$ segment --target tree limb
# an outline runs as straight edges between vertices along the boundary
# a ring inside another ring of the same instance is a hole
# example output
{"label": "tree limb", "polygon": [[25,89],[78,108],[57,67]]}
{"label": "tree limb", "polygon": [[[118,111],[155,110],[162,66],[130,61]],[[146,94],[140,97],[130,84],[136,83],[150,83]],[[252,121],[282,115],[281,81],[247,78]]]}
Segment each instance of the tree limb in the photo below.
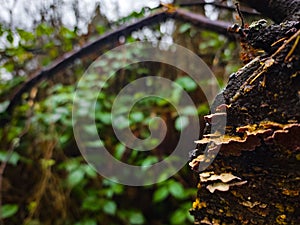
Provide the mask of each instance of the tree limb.
{"label": "tree limb", "polygon": [[95,41],[90,43],[78,50],[67,53],[55,61],[48,67],[36,73],[31,79],[24,83],[20,89],[13,95],[11,99],[4,115],[1,115],[0,125],[3,126],[12,120],[12,114],[15,107],[20,104],[23,94],[40,82],[53,76],[59,72],[64,70],[76,60],[89,56],[96,53],[101,54],[106,50],[110,49],[119,44],[119,38],[123,36],[127,37],[134,31],[141,29],[143,27],[148,26],[162,22],[169,18],[173,18],[190,22],[197,26],[211,30],[230,37],[230,33],[227,33],[227,28],[232,24],[221,21],[212,21],[201,15],[192,13],[178,8],[175,12],[165,12],[165,11],[154,14],[146,18],[141,19],[132,24],[124,26],[114,31],[105,34]]}
{"label": "tree limb", "polygon": [[215,21],[211,20],[204,16],[200,14],[192,13],[188,11],[180,9],[177,9],[175,13],[174,14],[174,18],[176,18],[180,20],[189,22],[196,26],[203,28],[212,30],[220,34],[222,34],[231,38],[234,36],[229,35],[228,30],[228,26],[229,28],[232,24],[227,22],[221,21]]}
{"label": "tree limb", "polygon": [[5,124],[10,121],[12,112],[16,106],[20,103],[23,93],[28,92],[30,89],[43,80],[51,77],[60,71],[64,70],[77,59],[81,59],[90,55],[94,53],[100,53],[106,50],[115,46],[119,43],[119,38],[123,36],[128,36],[134,31],[140,29],[145,26],[154,24],[165,21],[169,16],[166,12],[159,12],[161,13],[154,14],[146,18],[140,20],[130,25],[125,26],[120,28],[116,30],[103,35],[95,41],[86,45],[78,50],[67,53],[53,62],[50,66],[38,72],[31,79],[24,83],[20,89],[13,95],[7,108],[5,118],[1,118],[1,125]]}
{"label": "tree limb", "polygon": [[[184,3],[180,3],[179,6],[184,7],[196,6],[201,5],[211,5],[216,7],[216,8],[229,10],[232,11],[236,11],[236,9],[235,7],[226,5],[221,3],[215,2],[207,2],[204,0],[199,0],[197,1],[190,2]],[[241,7],[241,12],[245,15],[261,15],[260,13],[255,10],[251,8],[245,7]]]}

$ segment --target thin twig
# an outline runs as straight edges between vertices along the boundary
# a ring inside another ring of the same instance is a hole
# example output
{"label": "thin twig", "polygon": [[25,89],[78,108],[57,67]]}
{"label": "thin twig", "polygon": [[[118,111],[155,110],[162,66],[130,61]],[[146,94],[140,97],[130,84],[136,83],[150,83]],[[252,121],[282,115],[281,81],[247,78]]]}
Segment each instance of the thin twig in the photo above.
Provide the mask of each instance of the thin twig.
{"label": "thin twig", "polygon": [[274,42],[271,46],[272,47],[283,41],[287,39],[288,38],[284,37]]}
{"label": "thin twig", "polygon": [[295,50],[299,42],[300,36],[298,35],[293,46],[292,47],[285,59],[285,61],[286,63],[291,56]]}
{"label": "thin twig", "polygon": [[272,58],[282,51],[293,39],[297,38],[300,34],[300,30],[299,30],[285,42],[284,43],[279,49],[278,47],[278,50],[270,57]]}
{"label": "thin twig", "polygon": [[236,10],[240,18],[242,23],[241,28],[244,29],[245,25],[244,19],[240,9],[239,3],[237,2],[235,3],[236,9]]}

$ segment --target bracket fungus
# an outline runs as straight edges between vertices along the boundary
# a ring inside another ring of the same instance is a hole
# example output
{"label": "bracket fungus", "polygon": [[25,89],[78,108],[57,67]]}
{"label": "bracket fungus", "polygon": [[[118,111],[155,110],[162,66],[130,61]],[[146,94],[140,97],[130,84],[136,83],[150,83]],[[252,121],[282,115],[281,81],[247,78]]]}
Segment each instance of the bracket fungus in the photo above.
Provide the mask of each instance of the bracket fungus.
{"label": "bracket fungus", "polygon": [[[242,68],[230,76],[227,86],[216,98],[212,106],[211,114],[204,117],[207,123],[204,134],[200,140],[195,141],[197,147],[191,154],[190,168],[199,174],[198,192],[197,197],[190,212],[195,217],[195,224],[299,224],[300,218],[300,126],[300,20],[284,21],[280,24],[263,25],[260,29],[250,29],[246,32],[240,32],[248,45],[257,50],[262,49],[263,53],[254,57]],[[234,178],[229,181],[225,178]],[[226,117],[226,124],[223,123]]]}

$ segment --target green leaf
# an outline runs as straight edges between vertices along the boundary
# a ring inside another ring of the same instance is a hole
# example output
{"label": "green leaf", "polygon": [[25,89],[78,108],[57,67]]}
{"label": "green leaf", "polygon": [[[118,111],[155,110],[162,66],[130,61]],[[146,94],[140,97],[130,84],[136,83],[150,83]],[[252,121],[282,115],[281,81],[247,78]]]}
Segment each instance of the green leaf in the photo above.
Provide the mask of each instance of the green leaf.
{"label": "green leaf", "polygon": [[180,101],[182,97],[182,92],[185,91],[181,88],[177,86],[176,85],[174,89],[173,87],[171,99],[173,104],[175,104],[175,105],[179,104]]}
{"label": "green leaf", "polygon": [[101,209],[102,208],[102,204],[101,203],[97,197],[98,196],[87,196],[89,197],[85,198],[82,204],[82,209],[92,211],[97,211]]}
{"label": "green leaf", "polygon": [[97,175],[96,169],[91,165],[85,164],[87,165],[83,165],[82,167],[84,170],[87,176],[91,178],[95,178]]}
{"label": "green leaf", "polygon": [[29,203],[27,207],[30,213],[36,212],[35,211],[36,209],[38,205],[39,204],[35,201],[33,201]]}
{"label": "green leaf", "polygon": [[11,61],[8,61],[1,66],[6,69],[8,73],[9,72],[10,73],[14,71],[15,67],[15,63]]}
{"label": "green leaf", "polygon": [[55,114],[48,115],[46,121],[48,124],[56,123],[56,122],[60,120],[62,115],[58,113],[53,113]]}
{"label": "green leaf", "polygon": [[39,36],[47,35],[47,36],[51,35],[54,31],[54,27],[52,27],[48,24],[46,23],[42,23],[38,25],[35,30],[36,31],[36,35]]}
{"label": "green leaf", "polygon": [[99,32],[97,33],[101,35],[102,34],[105,32],[106,28],[105,26],[97,25],[96,27],[96,31]]}
{"label": "green leaf", "polygon": [[[185,210],[186,217],[186,221],[187,219],[190,223],[191,221],[191,225],[194,221],[194,217],[189,213],[189,209],[191,208],[191,202],[187,201],[189,202],[186,202],[182,204],[181,205],[180,210],[181,208],[184,212]],[[192,190],[195,191],[195,190],[196,189]],[[195,193],[194,191],[193,195]]]}
{"label": "green leaf", "polygon": [[107,214],[111,215],[115,215],[117,208],[117,206],[115,202],[111,201],[107,201],[104,205],[103,207],[103,211]]}
{"label": "green leaf", "polygon": [[155,156],[150,156],[146,157],[143,161],[141,165],[143,167],[147,167],[152,165],[158,162],[158,158]]}
{"label": "green leaf", "polygon": [[202,104],[198,107],[197,112],[198,110],[198,114],[203,115],[204,115],[208,114],[209,110],[209,106],[206,104]]}
{"label": "green leaf", "polygon": [[69,132],[64,132],[66,133],[62,134],[58,137],[59,139],[60,144],[62,145],[67,144],[68,141],[70,141],[71,136]]}
{"label": "green leaf", "polygon": [[2,25],[0,23],[0,36],[2,36],[4,32]]}
{"label": "green leaf", "polygon": [[196,116],[198,113],[196,108],[192,106],[186,106],[186,107],[182,109],[182,114],[186,116]]}
{"label": "green leaf", "polygon": [[130,119],[133,120],[131,121],[135,123],[142,122],[144,119],[144,114],[141,112],[134,112],[130,114]]}
{"label": "green leaf", "polygon": [[7,160],[8,163],[14,165],[15,167],[20,159],[20,155],[18,153],[14,152],[10,155],[8,155],[9,153],[4,151],[0,151],[0,161],[3,162]]}
{"label": "green leaf", "polygon": [[4,113],[6,109],[10,102],[8,101],[3,101],[5,102],[1,102],[0,105],[0,113]]}
{"label": "green leaf", "polygon": [[160,202],[164,200],[169,195],[169,191],[167,187],[165,186],[163,186],[161,187],[154,192],[153,201],[153,202],[157,203],[155,202]]}
{"label": "green leaf", "polygon": [[98,148],[100,148],[104,146],[104,142],[103,144],[102,140],[97,140],[88,142],[85,143],[87,147]]}
{"label": "green leaf", "polygon": [[118,195],[123,193],[124,191],[124,186],[120,184],[116,183],[113,187],[112,185],[112,189],[114,193],[114,194]]}
{"label": "green leaf", "polygon": [[123,128],[128,128],[129,126],[129,122],[127,118],[123,116],[119,116],[113,119],[115,120],[113,122],[114,128],[116,128],[120,130],[125,129]]}
{"label": "green leaf", "polygon": [[107,125],[111,125],[112,120],[111,115],[111,113],[100,112],[102,113],[97,113],[95,117],[100,120],[103,124]]}
{"label": "green leaf", "polygon": [[179,33],[184,33],[188,31],[191,27],[190,23],[186,23],[182,25],[181,25],[179,29]]}
{"label": "green leaf", "polygon": [[[165,99],[161,98],[157,98],[156,103],[158,106],[164,106],[169,104],[169,101]],[[178,92],[174,94],[174,93],[173,91],[173,96],[172,97],[177,100],[178,99],[180,98],[175,95],[178,93]]]}
{"label": "green leaf", "polygon": [[6,205],[2,205],[1,212],[0,218],[1,217],[3,219],[8,218],[14,215],[18,210],[18,205],[14,204],[4,204]]}
{"label": "green leaf", "polygon": [[173,181],[175,182],[170,182],[169,185],[169,190],[172,196],[173,196],[177,199],[182,199],[186,197],[184,189],[181,183],[177,182]]}
{"label": "green leaf", "polygon": [[7,41],[12,44],[14,40],[14,39],[13,35],[11,31],[9,31],[6,37]]}
{"label": "green leaf", "polygon": [[20,38],[27,42],[31,40],[34,40],[35,37],[33,33],[31,32],[26,31],[22,29],[17,29],[18,35],[19,33]]}
{"label": "green leaf", "polygon": [[52,166],[56,163],[55,160],[51,159],[41,159],[40,162],[43,168],[47,169],[48,168]]}
{"label": "green leaf", "polygon": [[188,117],[184,116],[179,116],[181,117],[176,118],[175,122],[175,126],[176,130],[181,131],[188,126],[189,122],[189,121]]}
{"label": "green leaf", "polygon": [[113,155],[117,158],[115,159],[121,160],[122,157],[126,149],[126,146],[121,143],[118,143],[116,146],[115,150],[115,154]]}
{"label": "green leaf", "polygon": [[142,67],[137,69],[137,74],[148,74],[149,73],[149,69],[148,68],[144,68]]}
{"label": "green leaf", "polygon": [[103,199],[101,202],[97,196],[93,195],[91,195],[84,199],[83,203],[82,204],[82,209],[84,209],[90,211],[98,211],[102,208],[103,204]]}
{"label": "green leaf", "polygon": [[84,178],[84,171],[80,169],[78,169],[70,173],[68,177],[67,176],[67,181],[68,185],[72,188],[80,183]]}
{"label": "green leaf", "polygon": [[196,82],[191,78],[187,76],[183,77],[181,77],[175,80],[177,81],[174,81],[178,84],[184,89],[189,92],[191,92],[195,90],[196,90],[197,86]]}
{"label": "green leaf", "polygon": [[129,220],[130,224],[134,225],[137,224],[143,224],[144,222],[144,218],[142,214],[143,213],[138,212],[133,212],[133,214],[132,212],[130,216],[129,214]]}
{"label": "green leaf", "polygon": [[171,224],[183,224],[186,219],[186,214],[185,210],[179,209],[175,211],[172,215],[170,220],[171,222]]}
{"label": "green leaf", "polygon": [[63,169],[65,169],[69,172],[76,170],[80,165],[80,160],[79,162],[78,158],[74,158],[62,163],[59,167]]}
{"label": "green leaf", "polygon": [[62,35],[65,39],[74,39],[76,37],[76,33],[69,29],[65,27],[61,27],[61,31],[60,31]]}

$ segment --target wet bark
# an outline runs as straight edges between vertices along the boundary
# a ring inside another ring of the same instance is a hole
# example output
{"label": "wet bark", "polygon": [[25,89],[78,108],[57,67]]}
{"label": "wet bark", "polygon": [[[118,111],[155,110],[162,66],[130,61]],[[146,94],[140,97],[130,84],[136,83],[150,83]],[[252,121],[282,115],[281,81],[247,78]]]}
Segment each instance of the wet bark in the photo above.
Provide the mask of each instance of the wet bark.
{"label": "wet bark", "polygon": [[[211,124],[212,118],[220,118],[227,114],[227,122],[224,135],[219,134],[221,130],[211,130],[212,124],[207,127],[206,133],[198,143],[197,149],[191,153],[192,158],[190,165],[199,175],[198,193],[191,212],[195,219],[195,224],[299,224],[300,218],[300,112],[300,42],[299,1],[264,1],[248,0],[247,3],[280,24],[273,24],[266,27],[252,27],[245,31],[243,39],[243,45],[247,45],[245,54],[253,60],[235,73],[231,75],[227,86],[224,90],[216,99],[212,108],[212,114],[206,117]],[[203,171],[204,164],[209,161],[213,161],[211,165]]]}
{"label": "wet bark", "polygon": [[277,23],[279,23],[285,20],[299,20],[300,14],[300,1],[298,0],[240,0],[238,1],[247,4],[253,8],[254,8]]}

